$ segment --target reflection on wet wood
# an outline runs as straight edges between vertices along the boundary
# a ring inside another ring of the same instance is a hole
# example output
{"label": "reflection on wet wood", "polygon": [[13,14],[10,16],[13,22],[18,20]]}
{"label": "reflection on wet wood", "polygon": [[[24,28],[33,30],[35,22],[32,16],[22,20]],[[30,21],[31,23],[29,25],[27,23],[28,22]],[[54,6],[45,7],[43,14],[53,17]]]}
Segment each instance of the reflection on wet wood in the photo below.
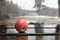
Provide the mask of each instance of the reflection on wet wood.
{"label": "reflection on wet wood", "polygon": [[[36,33],[43,33],[43,26],[42,24],[37,24],[39,25],[35,25],[35,29]],[[36,36],[36,40],[43,40],[43,36]],[[42,28],[42,29],[36,29],[36,27],[39,28],[39,27]]]}
{"label": "reflection on wet wood", "polygon": [[43,36],[36,36],[36,40],[43,40]]}
{"label": "reflection on wet wood", "polygon": [[[7,28],[6,30],[7,26],[5,25],[0,25],[0,29],[1,27],[0,32],[1,33],[6,33]],[[2,28],[3,28],[3,29],[2,30]]]}
{"label": "reflection on wet wood", "polygon": [[[60,35],[60,25],[57,25],[56,28],[56,33],[59,33]],[[58,35],[59,36],[55,36],[55,40],[60,40],[60,36]]]}
{"label": "reflection on wet wood", "polygon": [[0,40],[7,40],[7,36],[0,36]]}
{"label": "reflection on wet wood", "polygon": [[[0,29],[1,27],[0,32],[1,33],[6,33],[7,31],[6,27],[7,29],[7,25],[0,25]],[[0,40],[7,40],[7,36],[0,36]],[[3,29],[2,30],[2,28],[3,28]]]}
{"label": "reflection on wet wood", "polygon": [[16,40],[28,40],[28,36],[16,36]]}

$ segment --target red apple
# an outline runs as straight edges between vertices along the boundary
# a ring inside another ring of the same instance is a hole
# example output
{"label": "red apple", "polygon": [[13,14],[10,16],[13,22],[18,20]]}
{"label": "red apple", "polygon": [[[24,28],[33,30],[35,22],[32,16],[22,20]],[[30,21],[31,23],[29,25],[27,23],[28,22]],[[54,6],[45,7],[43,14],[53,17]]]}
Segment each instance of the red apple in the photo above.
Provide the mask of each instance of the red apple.
{"label": "red apple", "polygon": [[25,32],[28,28],[28,24],[25,19],[20,19],[16,21],[15,26],[16,30],[20,32]]}

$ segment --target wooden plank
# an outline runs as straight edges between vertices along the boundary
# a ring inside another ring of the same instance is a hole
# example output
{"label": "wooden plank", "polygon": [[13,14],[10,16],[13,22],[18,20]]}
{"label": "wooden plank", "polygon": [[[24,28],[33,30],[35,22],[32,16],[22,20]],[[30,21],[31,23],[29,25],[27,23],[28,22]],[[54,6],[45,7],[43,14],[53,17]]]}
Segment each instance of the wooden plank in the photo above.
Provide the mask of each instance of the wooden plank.
{"label": "wooden plank", "polygon": [[8,21],[6,20],[0,20],[0,25],[7,25],[8,23]]}

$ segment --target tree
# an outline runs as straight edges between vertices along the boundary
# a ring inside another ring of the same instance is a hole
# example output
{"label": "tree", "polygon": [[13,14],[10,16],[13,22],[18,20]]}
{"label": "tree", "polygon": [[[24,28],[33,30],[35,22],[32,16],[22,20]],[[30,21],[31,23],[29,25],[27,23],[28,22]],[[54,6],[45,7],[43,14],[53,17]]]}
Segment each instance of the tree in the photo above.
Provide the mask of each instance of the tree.
{"label": "tree", "polygon": [[5,14],[3,13],[3,9],[5,6],[5,0],[0,0],[0,20],[5,20]]}
{"label": "tree", "polygon": [[58,0],[58,8],[59,6],[58,11],[58,17],[60,17],[60,0]]}
{"label": "tree", "polygon": [[41,8],[42,4],[41,3],[45,1],[43,0],[35,0],[35,6],[33,7],[37,8],[37,11],[36,11],[38,14],[39,16],[41,12]]}

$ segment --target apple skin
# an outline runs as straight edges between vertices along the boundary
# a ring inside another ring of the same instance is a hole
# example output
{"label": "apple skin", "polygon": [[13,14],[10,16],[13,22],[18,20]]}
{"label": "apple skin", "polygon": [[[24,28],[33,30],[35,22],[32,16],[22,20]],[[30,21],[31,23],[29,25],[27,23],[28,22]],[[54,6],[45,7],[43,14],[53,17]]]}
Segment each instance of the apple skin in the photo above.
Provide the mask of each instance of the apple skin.
{"label": "apple skin", "polygon": [[25,32],[28,28],[28,24],[25,19],[20,19],[16,21],[15,26],[16,30],[20,32]]}

